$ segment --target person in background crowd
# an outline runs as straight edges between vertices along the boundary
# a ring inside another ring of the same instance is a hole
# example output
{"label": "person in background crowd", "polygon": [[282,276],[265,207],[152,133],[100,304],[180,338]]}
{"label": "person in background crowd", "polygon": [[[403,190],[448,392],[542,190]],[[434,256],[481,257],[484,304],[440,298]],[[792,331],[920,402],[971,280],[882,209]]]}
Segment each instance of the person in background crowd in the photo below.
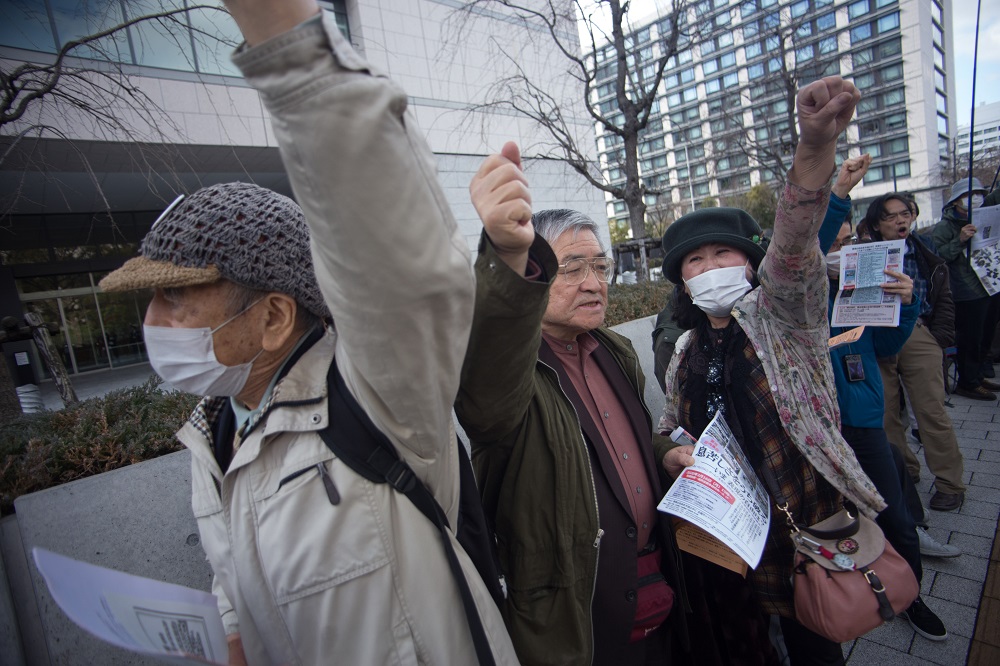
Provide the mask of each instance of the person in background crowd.
{"label": "person in background crowd", "polygon": [[[839,509],[841,494],[871,517],[886,506],[838,430],[839,417],[828,352],[827,279],[817,236],[827,205],[837,139],[851,118],[860,95],[852,83],[829,76],[800,90],[797,99],[800,139],[776,215],[772,241],[765,252],[760,244],[760,227],[745,211],[715,207],[696,211],[675,221],[664,234],[664,275],[678,287],[677,324],[694,328],[680,337],[666,374],[666,403],[658,430],[667,434],[680,425],[697,437],[718,411],[723,415],[759,477],[765,466],[776,479],[796,520],[810,524],[829,517]],[[755,598],[767,613],[778,615],[791,664],[843,664],[841,646],[804,628],[795,619],[789,567],[792,560],[792,545],[781,513],[774,510],[762,561],[748,576]],[[674,477],[693,462],[691,445],[669,449],[662,458],[666,470]]]}
{"label": "person in background crowd", "polygon": [[968,222],[968,210],[982,205],[986,191],[978,179],[972,178],[971,186],[968,178],[952,185],[951,194],[942,211],[942,220],[934,227],[933,237],[938,255],[946,261],[950,272],[952,295],[955,305],[955,319],[958,381],[954,393],[972,399],[996,402],[997,396],[993,391],[1000,390],[1000,385],[984,378],[983,368],[994,327],[987,327],[990,303],[990,297],[973,270],[968,256],[969,244],[977,228]]}
{"label": "person in background crowd", "polygon": [[665,491],[654,451],[651,419],[642,399],[645,380],[631,342],[603,326],[608,282],[615,268],[599,238],[597,224],[576,210],[545,210],[532,215],[530,194],[516,145],[510,142],[484,162],[470,185],[472,200],[484,224],[476,266],[477,297],[472,331],[455,410],[472,444],[473,462],[487,514],[495,519],[500,559],[509,587],[505,616],[518,655],[523,664],[584,664],[611,665],[669,664],[687,661],[685,580],[668,517],[655,509]]}
{"label": "person in background crowd", "polygon": [[[451,414],[472,315],[474,287],[468,252],[436,179],[431,151],[406,114],[407,95],[364,62],[344,38],[333,17],[310,0],[231,1],[225,3],[247,40],[233,58],[267,106],[295,194],[303,207],[271,190],[240,183],[204,187],[164,213],[144,239],[139,255],[101,281],[105,292],[152,287],[154,296],[145,316],[146,342],[153,368],[176,387],[205,397],[177,436],[192,452],[192,506],[214,575],[213,588],[228,638],[230,664],[475,664],[477,655],[461,597],[436,526],[402,493],[362,477],[333,454],[319,433],[330,425],[335,398],[326,390],[332,363],[351,396],[431,492],[453,526],[457,524],[459,493],[458,449]],[[497,664],[518,663],[499,611],[470,559],[450,533]],[[392,265],[392,271],[371,271],[375,265]],[[374,195],[376,184],[393,196]],[[323,325],[332,314],[335,330]]]}
{"label": "person in background crowd", "polygon": [[905,240],[904,271],[914,282],[914,299],[919,306],[919,316],[912,333],[897,355],[881,357],[878,361],[884,389],[884,428],[889,439],[903,454],[910,476],[920,478],[920,464],[906,443],[906,434],[900,415],[901,389],[905,389],[916,420],[928,468],[935,477],[935,492],[930,501],[929,508],[939,511],[954,511],[960,507],[965,493],[963,460],[951,420],[945,408],[944,376],[940,370],[943,362],[943,350],[953,344],[955,335],[954,303],[951,298],[950,282],[947,265],[910,232],[914,221],[909,200],[902,195],[890,193],[873,200],[861,225],[874,240]]}
{"label": "person in background crowd", "polygon": [[[899,295],[903,304],[898,327],[866,327],[859,340],[829,351],[840,410],[841,431],[868,477],[872,480],[888,506],[876,518],[887,539],[911,567],[918,582],[922,579],[921,542],[926,540],[928,553],[932,552],[931,543],[941,548],[926,531],[917,527],[917,519],[923,520],[922,506],[918,517],[910,507],[903,489],[910,481],[902,465],[898,464],[899,454],[888,441],[882,424],[885,408],[878,359],[898,353],[912,332],[919,312],[919,304],[913,297],[913,282],[905,273],[885,271],[894,280],[881,285],[886,293]],[[826,253],[830,280],[829,310],[832,317],[834,300],[839,287],[839,256],[843,247],[854,242],[849,216],[850,206],[842,190],[832,196],[824,224],[819,234],[820,249]],[[917,633],[931,640],[939,641],[947,638],[947,630],[938,616],[918,597],[902,615]],[[845,333],[848,328],[830,327],[831,337]],[[860,166],[861,177],[869,164],[869,158]],[[940,376],[939,360],[933,367]],[[904,202],[901,206],[908,213],[910,209]],[[861,180],[857,177],[851,187]]]}

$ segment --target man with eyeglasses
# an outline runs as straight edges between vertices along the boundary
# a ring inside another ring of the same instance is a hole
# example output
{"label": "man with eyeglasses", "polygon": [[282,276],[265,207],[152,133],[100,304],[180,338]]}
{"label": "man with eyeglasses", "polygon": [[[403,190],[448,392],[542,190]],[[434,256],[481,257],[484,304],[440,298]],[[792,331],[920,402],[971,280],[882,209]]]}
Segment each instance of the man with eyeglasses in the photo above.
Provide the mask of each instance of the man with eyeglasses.
{"label": "man with eyeglasses", "polygon": [[900,418],[900,394],[904,387],[911,404],[924,448],[924,456],[929,470],[935,477],[935,492],[930,501],[930,508],[939,511],[953,511],[961,506],[965,490],[963,480],[963,460],[950,418],[944,406],[945,396],[944,378],[941,369],[944,349],[952,345],[955,339],[955,305],[952,299],[948,265],[913,234],[913,204],[906,195],[888,192],[872,201],[860,226],[876,241],[905,240],[903,270],[914,282],[913,296],[919,307],[919,316],[914,329],[898,354],[878,360],[884,388],[884,428],[889,439],[903,455],[908,471],[913,478],[920,477],[920,463],[906,444],[905,428]]}
{"label": "man with eyeglasses", "polygon": [[470,185],[472,200],[484,224],[476,265],[477,289],[475,316],[456,406],[457,415],[472,442],[473,462],[487,514],[495,520],[500,560],[510,588],[504,616],[521,663],[600,664],[669,663],[671,646],[686,645],[684,581],[670,524],[655,508],[665,489],[653,454],[651,417],[642,400],[645,379],[630,341],[603,326],[613,262],[606,254],[595,221],[574,210],[543,210],[532,215],[530,194],[515,143],[485,161]]}

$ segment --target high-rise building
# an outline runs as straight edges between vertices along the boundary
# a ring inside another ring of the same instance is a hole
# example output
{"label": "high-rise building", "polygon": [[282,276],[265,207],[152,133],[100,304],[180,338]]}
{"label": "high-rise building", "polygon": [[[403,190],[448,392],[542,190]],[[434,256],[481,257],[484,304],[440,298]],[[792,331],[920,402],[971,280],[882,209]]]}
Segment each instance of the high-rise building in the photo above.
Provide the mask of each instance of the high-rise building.
{"label": "high-rise building", "polygon": [[1000,101],[988,104],[983,104],[975,108],[975,126],[971,131],[968,124],[958,126],[955,142],[957,156],[968,156],[970,149],[970,134],[971,136],[971,145],[974,155],[981,155],[991,152],[996,153],[1000,152]]}
{"label": "high-rise building", "polygon": [[[219,9],[193,9],[191,0],[98,1],[88,0],[6,0],[0,4],[0,65],[5,75],[26,64],[64,68],[55,93],[31,103],[23,117],[0,127],[0,317],[34,311],[60,328],[54,338],[70,373],[136,363],[146,359],[140,328],[146,303],[143,294],[103,294],[96,285],[102,276],[136,253],[139,241],[174,195],[214,183],[236,180],[250,181],[291,195],[266,112],[257,93],[245,83],[228,58],[241,38],[231,18]],[[408,92],[410,107],[436,155],[442,184],[471,250],[476,250],[481,226],[469,201],[468,184],[485,156],[512,139],[522,143],[529,159],[540,135],[532,121],[476,107],[491,83],[508,74],[495,51],[516,20],[499,7],[456,16],[458,5],[448,0],[328,0],[319,3],[335,14],[339,26],[365,58]],[[601,220],[605,208],[600,194],[560,161],[526,160],[536,207],[572,207]],[[518,51],[521,66],[554,90],[565,83],[544,65],[556,46],[544,42]],[[61,45],[155,13],[161,17],[140,21],[58,59]],[[566,108],[593,147],[593,134],[582,99]],[[26,356],[15,351],[34,351],[4,342],[4,354],[16,374]],[[373,181],[371,197],[394,196]],[[356,220],[379,234],[378,220]],[[38,381],[45,368],[32,362],[32,372]],[[392,266],[371,266],[372,271],[392,271]]]}
{"label": "high-rise building", "polygon": [[[640,172],[646,185],[662,194],[647,194],[647,205],[675,216],[711,200],[722,203],[758,184],[777,184],[790,164],[795,135],[793,90],[823,76],[840,75],[853,80],[864,96],[838,152],[838,161],[865,152],[873,155],[872,167],[851,197],[862,214],[871,198],[891,190],[914,192],[922,211],[941,211],[941,186],[946,183],[950,141],[956,129],[950,2],[946,0],[702,0],[689,6],[684,31],[695,36],[682,42],[667,64],[656,109],[640,145]],[[630,36],[637,75],[651,75],[655,60],[665,54],[664,41],[670,30],[669,20],[656,16],[635,23]],[[614,113],[613,67],[601,65],[612,58],[610,45],[593,54],[597,75],[594,103],[603,111]],[[604,174],[611,180],[622,179],[615,137],[598,129],[598,149]],[[607,201],[610,222],[626,229],[628,219],[624,201]]]}

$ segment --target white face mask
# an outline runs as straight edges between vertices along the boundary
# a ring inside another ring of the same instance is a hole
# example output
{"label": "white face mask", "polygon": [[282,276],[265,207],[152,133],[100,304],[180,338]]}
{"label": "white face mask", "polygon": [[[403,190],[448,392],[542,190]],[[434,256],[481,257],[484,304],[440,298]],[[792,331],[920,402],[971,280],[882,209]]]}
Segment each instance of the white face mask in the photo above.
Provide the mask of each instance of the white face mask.
{"label": "white face mask", "polygon": [[826,264],[828,272],[831,276],[839,276],[841,259],[841,251],[839,250],[828,253],[825,257]]}
{"label": "white face mask", "polygon": [[976,208],[981,207],[984,201],[984,195],[980,194],[973,193],[971,196],[971,204],[972,208]]}
{"label": "white face mask", "polygon": [[160,377],[179,390],[201,396],[236,396],[242,391],[250,374],[253,363],[263,352],[263,348],[248,362],[229,367],[218,361],[214,351],[213,334],[251,308],[247,308],[214,329],[204,327],[198,328],[165,327],[144,325],[144,336],[150,364]]}
{"label": "white face mask", "polygon": [[740,266],[713,269],[684,282],[691,294],[691,298],[696,306],[710,316],[719,317],[730,316],[733,307],[740,298],[750,291],[751,286],[746,277],[746,266]]}

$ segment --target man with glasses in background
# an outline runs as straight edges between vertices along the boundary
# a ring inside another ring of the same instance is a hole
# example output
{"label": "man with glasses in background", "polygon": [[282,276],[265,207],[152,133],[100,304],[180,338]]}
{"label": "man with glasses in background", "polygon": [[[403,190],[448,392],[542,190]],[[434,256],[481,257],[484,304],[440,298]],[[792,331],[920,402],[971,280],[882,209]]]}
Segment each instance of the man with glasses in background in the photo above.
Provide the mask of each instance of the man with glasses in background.
{"label": "man with glasses in background", "polygon": [[669,663],[670,644],[687,643],[673,632],[683,627],[683,580],[674,539],[665,515],[655,509],[664,492],[659,461],[654,460],[651,417],[642,400],[645,380],[630,340],[603,327],[613,260],[607,257],[595,221],[573,210],[530,211],[530,195],[516,145],[508,143],[500,154],[488,157],[471,183],[472,200],[484,224],[476,267],[477,285],[476,310],[455,411],[472,442],[473,462],[487,514],[495,520],[501,564],[510,586],[504,616],[522,663],[627,664]]}
{"label": "man with glasses in background", "polygon": [[[904,387],[915,417],[928,468],[935,477],[935,492],[930,501],[930,508],[939,511],[953,511],[961,506],[965,491],[963,480],[963,459],[950,418],[944,406],[945,396],[944,378],[942,372],[943,350],[953,344],[955,339],[955,305],[952,299],[948,265],[913,234],[914,204],[905,194],[889,193],[877,198],[870,204],[860,227],[876,241],[905,240],[903,270],[914,282],[914,299],[919,305],[918,319],[912,333],[897,355],[880,358],[878,362],[883,379],[885,411],[884,428],[889,439],[903,454],[909,474],[916,480],[920,475],[920,463],[906,444],[905,429],[901,420],[900,393]],[[945,556],[958,555],[957,549]]]}

